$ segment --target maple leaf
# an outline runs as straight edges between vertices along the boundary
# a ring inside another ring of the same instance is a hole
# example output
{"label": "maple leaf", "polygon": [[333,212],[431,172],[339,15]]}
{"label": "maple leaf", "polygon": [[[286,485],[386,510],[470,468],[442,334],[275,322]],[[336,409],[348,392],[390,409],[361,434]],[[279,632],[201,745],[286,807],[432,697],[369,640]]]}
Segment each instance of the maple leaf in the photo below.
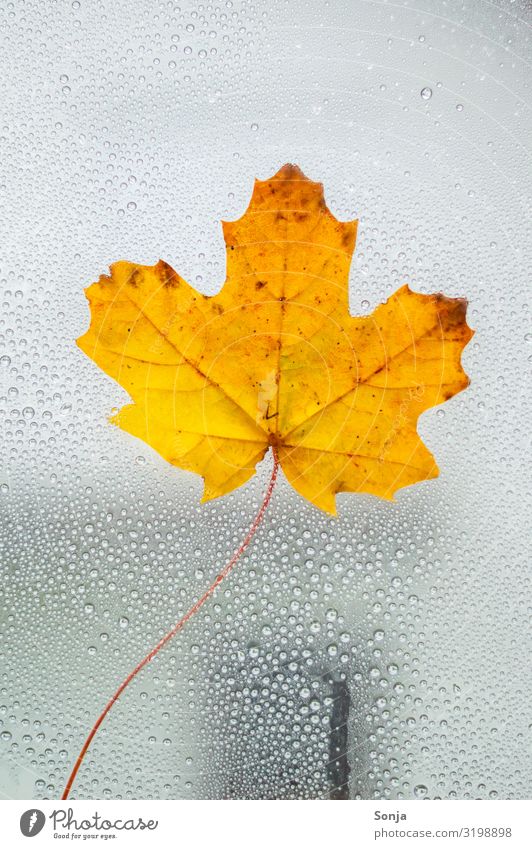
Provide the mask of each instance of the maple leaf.
{"label": "maple leaf", "polygon": [[240,220],[222,223],[227,252],[227,278],[220,292],[211,298],[196,291],[162,260],[150,267],[122,261],[112,264],[110,273],[86,290],[93,317],[88,332],[77,341],[82,350],[127,391],[133,400],[111,420],[151,446],[172,464],[204,476],[204,501],[228,493],[248,480],[271,445],[275,448],[286,478],[302,496],[332,514],[337,491],[367,492],[389,500],[400,487],[438,476],[436,461],[416,432],[417,417],[425,410],[452,397],[470,383],[460,364],[461,352],[473,334],[465,321],[466,300],[414,293],[405,285],[369,316],[351,317],[348,305],[348,277],[358,222],[339,222],[325,205],[322,183],[310,182],[296,166],[286,164],[271,180],[255,182],[250,205]]}

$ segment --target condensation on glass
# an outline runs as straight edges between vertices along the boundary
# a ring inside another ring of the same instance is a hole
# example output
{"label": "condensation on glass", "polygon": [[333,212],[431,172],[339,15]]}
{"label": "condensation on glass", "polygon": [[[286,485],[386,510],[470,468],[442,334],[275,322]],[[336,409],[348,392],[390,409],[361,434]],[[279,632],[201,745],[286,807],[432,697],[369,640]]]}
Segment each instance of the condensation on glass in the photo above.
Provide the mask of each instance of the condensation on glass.
{"label": "condensation on glass", "polygon": [[89,323],[83,289],[118,258],[149,264],[163,257],[200,291],[213,294],[224,281],[225,260],[220,221],[243,214],[256,176],[265,179],[290,160],[325,185],[327,202],[338,218],[361,220],[349,288],[352,313],[368,312],[406,281],[417,291],[468,297],[475,336],[462,357],[472,387],[422,418],[419,430],[441,465],[440,478],[402,491],[392,505],[367,496],[341,495],[337,520],[318,512],[280,480],[263,526],[236,570],[214,599],[134,682],[104,724],[79,775],[73,795],[82,798],[522,798],[530,794],[530,760],[525,756],[530,684],[525,624],[528,585],[525,570],[525,366],[531,352],[525,310],[530,251],[526,228],[530,39],[525,2],[380,4],[363,2],[224,2],[205,5],[121,1],[102,5],[29,3],[3,12],[5,67],[2,131],[1,385],[2,467],[0,482],[2,528],[0,745],[2,750],[1,793],[12,798],[57,798],[91,723],[123,677],[212,580],[240,542],[263,495],[271,467],[267,459],[252,482],[225,498],[202,506],[200,479],[168,465],[148,447],[108,424],[110,411],[126,402],[125,392],[95,367],[73,344]]}

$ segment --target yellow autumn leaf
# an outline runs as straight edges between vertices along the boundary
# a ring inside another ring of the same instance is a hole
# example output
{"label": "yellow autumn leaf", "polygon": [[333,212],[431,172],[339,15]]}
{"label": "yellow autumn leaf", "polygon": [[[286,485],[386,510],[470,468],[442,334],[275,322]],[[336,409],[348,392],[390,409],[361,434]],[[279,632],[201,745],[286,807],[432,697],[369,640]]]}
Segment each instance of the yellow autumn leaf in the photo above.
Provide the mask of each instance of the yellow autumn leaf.
{"label": "yellow autumn leaf", "polygon": [[204,476],[204,501],[228,493],[248,480],[271,445],[275,449],[286,478],[301,495],[322,509],[334,514],[337,491],[367,492],[388,500],[401,487],[438,476],[437,462],[416,433],[417,418],[423,411],[448,399],[469,384],[459,358],[472,333],[465,320],[466,301],[439,295],[421,295],[404,286],[369,316],[351,317],[348,305],[348,277],[358,222],[338,222],[325,204],[322,184],[309,181],[296,166],[286,165],[268,181],[256,181],[249,207],[240,220],[222,223],[227,250],[227,278],[220,292],[212,298],[198,293],[162,260],[150,267],[122,261],[112,264],[110,273],[86,289],[92,316],[89,331],[77,341],[82,350],[127,391],[133,400],[111,420],[151,446],[172,464]]}

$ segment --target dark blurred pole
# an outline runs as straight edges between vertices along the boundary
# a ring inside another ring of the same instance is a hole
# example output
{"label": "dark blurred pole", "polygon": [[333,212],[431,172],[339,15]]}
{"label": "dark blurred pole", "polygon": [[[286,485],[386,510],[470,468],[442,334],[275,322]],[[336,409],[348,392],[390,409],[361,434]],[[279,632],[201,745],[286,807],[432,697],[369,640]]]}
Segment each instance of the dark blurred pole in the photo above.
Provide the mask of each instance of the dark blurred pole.
{"label": "dark blurred pole", "polygon": [[346,800],[350,798],[349,791],[349,779],[350,769],[348,757],[348,722],[350,707],[350,695],[346,680],[336,680],[332,682],[333,688],[332,694],[333,698],[329,752],[328,777],[331,787],[329,795],[330,800]]}

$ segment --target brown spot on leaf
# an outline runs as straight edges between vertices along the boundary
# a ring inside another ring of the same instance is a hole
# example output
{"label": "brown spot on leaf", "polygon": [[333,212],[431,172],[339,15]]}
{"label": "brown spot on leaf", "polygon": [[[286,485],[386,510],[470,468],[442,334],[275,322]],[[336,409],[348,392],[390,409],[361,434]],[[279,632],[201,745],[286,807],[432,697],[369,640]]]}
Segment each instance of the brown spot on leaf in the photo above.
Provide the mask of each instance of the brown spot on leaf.
{"label": "brown spot on leaf", "polygon": [[344,228],[341,239],[342,245],[345,247],[351,247],[353,244],[354,234],[348,230]]}
{"label": "brown spot on leaf", "polygon": [[178,282],[178,276],[169,264],[162,260],[159,260],[156,267],[160,280],[164,286],[174,288]]}

